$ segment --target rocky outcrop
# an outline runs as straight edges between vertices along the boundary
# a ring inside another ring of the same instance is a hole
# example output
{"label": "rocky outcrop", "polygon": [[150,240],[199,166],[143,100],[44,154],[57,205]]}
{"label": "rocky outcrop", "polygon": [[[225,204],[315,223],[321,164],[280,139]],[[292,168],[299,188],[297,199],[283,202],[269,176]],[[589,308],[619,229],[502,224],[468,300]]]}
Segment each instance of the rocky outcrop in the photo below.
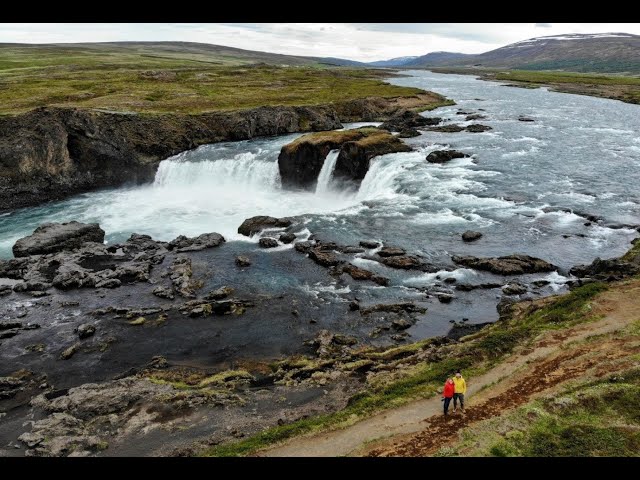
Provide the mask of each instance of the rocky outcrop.
{"label": "rocky outcrop", "polygon": [[590,265],[580,265],[572,267],[569,273],[581,279],[588,278],[604,281],[610,281],[619,280],[628,276],[637,275],[640,271],[640,265],[625,261],[620,258],[604,259],[596,258]]}
{"label": "rocky outcrop", "polygon": [[458,256],[453,256],[452,259],[454,263],[478,270],[482,270],[501,275],[516,275],[530,273],[548,272],[557,270],[557,267],[541,259],[525,255],[512,255],[494,258],[488,257]]}
{"label": "rocky outcrop", "polygon": [[[112,245],[108,247],[103,244],[89,241],[74,249],[44,254],[38,254],[7,261],[0,261],[0,275],[23,281],[12,286],[14,291],[36,293],[40,295],[52,286],[62,290],[81,288],[116,288],[124,284],[148,281],[152,267],[162,262],[168,252],[166,242],[155,242],[150,236],[133,234],[125,243]],[[95,229],[102,232],[96,224]]]}
{"label": "rocky outcrop", "polygon": [[178,114],[148,115],[113,113],[67,108],[43,107],[20,115],[0,117],[0,204],[3,209],[15,209],[69,196],[78,193],[104,187],[147,182],[153,180],[159,162],[168,157],[203,144],[304,131],[328,130],[342,127],[335,107],[330,105],[304,107],[273,106],[232,112],[215,112],[196,115]]}
{"label": "rocky outcrop", "polygon": [[447,125],[432,127],[428,128],[428,130],[441,132],[448,133],[456,133],[465,130],[465,127],[460,125],[454,124],[449,124],[451,125]]}
{"label": "rocky outcrop", "polygon": [[238,233],[247,236],[251,236],[267,228],[279,228],[288,227],[292,224],[292,220],[288,218],[278,218],[267,216],[255,216],[245,220],[238,229]]}
{"label": "rocky outcrop", "polygon": [[486,125],[478,124],[472,124],[466,127],[466,131],[473,133],[478,133],[487,131],[492,130],[492,127]]}
{"label": "rocky outcrop", "polygon": [[85,224],[74,221],[66,223],[47,223],[40,226],[35,229],[32,235],[20,239],[13,245],[13,253],[15,257],[24,257],[32,255],[46,254],[58,252],[66,250],[73,250],[79,248],[88,242],[104,243],[105,232],[101,229],[97,223],[91,224]]}
{"label": "rocky outcrop", "polygon": [[481,232],[472,231],[468,230],[470,231],[465,231],[462,235],[462,240],[466,242],[470,242],[475,241],[479,239],[483,236]]}
{"label": "rocky outcrop", "polygon": [[221,235],[217,233],[207,233],[199,235],[198,237],[191,238],[181,235],[179,236],[168,244],[168,250],[174,250],[179,253],[183,252],[204,250],[202,249],[217,247],[225,242],[225,238]]}
{"label": "rocky outcrop", "polygon": [[267,237],[263,237],[259,239],[259,246],[263,248],[274,248],[278,246],[278,242],[275,238]]}
{"label": "rocky outcrop", "polygon": [[455,150],[439,150],[431,152],[427,155],[426,160],[430,163],[445,163],[450,161],[456,158],[460,158],[469,157],[469,155]]}
{"label": "rocky outcrop", "polygon": [[288,188],[300,188],[312,190],[316,187],[318,176],[329,152],[336,149],[340,150],[336,163],[334,177],[357,181],[361,181],[368,171],[370,159],[375,156],[384,154],[412,150],[399,139],[386,131],[375,128],[366,127],[352,130],[325,132],[305,135],[286,145],[282,148],[278,160],[280,175],[283,187]]}
{"label": "rocky outcrop", "polygon": [[518,121],[525,122],[534,122],[535,120],[529,117],[524,116],[520,116],[518,119]]}
{"label": "rocky outcrop", "polygon": [[400,132],[414,129],[426,126],[431,126],[439,124],[442,120],[441,118],[433,117],[425,117],[414,111],[405,110],[397,114],[379,126],[382,129],[394,132]]}

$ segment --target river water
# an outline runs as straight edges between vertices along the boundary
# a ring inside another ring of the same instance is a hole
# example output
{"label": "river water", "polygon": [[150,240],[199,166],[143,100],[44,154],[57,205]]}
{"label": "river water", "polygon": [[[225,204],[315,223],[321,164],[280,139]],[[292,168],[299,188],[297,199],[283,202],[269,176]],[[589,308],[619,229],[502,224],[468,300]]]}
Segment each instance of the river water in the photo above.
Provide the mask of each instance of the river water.
{"label": "river water", "polygon": [[[596,256],[609,257],[623,253],[638,233],[632,228],[620,228],[620,224],[640,224],[640,107],[607,99],[509,87],[464,76],[412,71],[411,76],[391,79],[391,83],[433,90],[455,100],[457,105],[437,109],[424,115],[441,117],[459,124],[482,123],[494,128],[486,133],[450,133],[428,132],[406,141],[416,150],[377,157],[358,190],[339,190],[331,180],[337,152],[329,153],[315,192],[282,191],[276,162],[280,148],[299,134],[202,146],[161,162],[154,184],[94,192],[38,207],[16,211],[0,217],[0,258],[10,258],[13,242],[46,221],[98,222],[107,233],[107,242],[123,241],[133,232],[149,234],[160,240],[170,240],[181,234],[191,236],[216,230],[234,243],[258,241],[237,235],[237,228],[245,218],[256,215],[301,216],[305,223],[302,239],[312,231],[323,239],[351,245],[368,238],[403,247],[428,261],[450,265],[451,254],[486,256],[522,253],[540,257],[559,266],[561,272],[536,276],[552,281],[545,294],[560,289],[571,265],[591,262]],[[437,281],[435,274],[391,270],[373,261],[355,258],[354,263],[392,278],[391,288],[430,286]],[[472,155],[443,165],[426,163],[427,153],[448,146]],[[604,217],[603,223],[586,226],[584,217],[566,212],[544,212],[545,207],[561,207]],[[440,274],[471,282],[480,281],[479,273],[464,269]],[[468,245],[462,242],[459,235],[467,229],[482,231],[484,238]],[[485,119],[466,123],[460,109],[486,115]],[[311,295],[320,295],[327,286],[310,287],[302,282]],[[533,118],[534,122],[517,121],[521,115]],[[274,255],[293,246],[275,248]]]}

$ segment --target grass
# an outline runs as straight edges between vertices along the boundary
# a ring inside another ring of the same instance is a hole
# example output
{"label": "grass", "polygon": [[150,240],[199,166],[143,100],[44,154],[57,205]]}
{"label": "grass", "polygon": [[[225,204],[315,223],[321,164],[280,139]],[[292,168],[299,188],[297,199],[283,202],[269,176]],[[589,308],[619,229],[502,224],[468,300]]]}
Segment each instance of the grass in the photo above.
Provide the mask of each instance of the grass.
{"label": "grass", "polygon": [[454,455],[495,456],[563,457],[570,456],[640,456],[640,369],[635,368],[612,376],[568,388],[554,396],[534,401],[505,416],[489,420],[463,431],[462,443],[448,448],[447,453]]}
{"label": "grass", "polygon": [[13,114],[44,106],[58,106],[144,113],[194,113],[251,108],[268,105],[310,105],[344,101],[366,97],[393,97],[412,96],[425,92],[417,88],[394,86],[381,81],[390,73],[371,69],[345,68],[329,68],[307,61],[295,66],[281,66],[250,63],[250,59],[214,54],[158,50],[155,54],[150,50],[119,47],[85,48],[0,46],[0,114]]}
{"label": "grass", "polygon": [[347,407],[337,412],[299,420],[290,424],[274,427],[240,442],[225,444],[211,448],[203,452],[201,456],[237,456],[250,455],[258,450],[293,437],[325,430],[331,427],[345,426],[357,419],[374,413],[386,408],[403,404],[415,398],[421,397],[436,388],[447,374],[458,369],[467,369],[471,363],[469,358],[453,358],[436,363],[424,365],[418,373],[375,390],[363,392],[352,397]]}
{"label": "grass", "polygon": [[[402,378],[380,383],[351,397],[345,409],[324,415],[302,419],[286,425],[273,427],[242,441],[215,446],[202,452],[201,456],[238,456],[249,455],[259,450],[293,437],[346,426],[382,410],[398,406],[415,399],[431,396],[447,375],[456,370],[463,370],[467,376],[477,376],[493,362],[509,353],[517,346],[543,331],[590,320],[590,302],[600,293],[608,289],[605,284],[593,283],[577,288],[566,295],[554,298],[543,307],[533,312],[515,316],[511,320],[497,323],[479,332],[455,354],[436,362],[425,362],[412,369],[408,368]],[[432,343],[432,339],[390,349],[383,352],[362,352],[365,358],[391,360],[420,352]],[[307,360],[298,359],[296,365],[307,366]]]}
{"label": "grass", "polygon": [[512,70],[507,72],[500,72],[495,74],[495,79],[500,80],[506,80],[533,83],[578,83],[602,85],[633,85],[640,86],[640,78],[634,77],[611,75],[590,74],[567,72],[547,71]]}

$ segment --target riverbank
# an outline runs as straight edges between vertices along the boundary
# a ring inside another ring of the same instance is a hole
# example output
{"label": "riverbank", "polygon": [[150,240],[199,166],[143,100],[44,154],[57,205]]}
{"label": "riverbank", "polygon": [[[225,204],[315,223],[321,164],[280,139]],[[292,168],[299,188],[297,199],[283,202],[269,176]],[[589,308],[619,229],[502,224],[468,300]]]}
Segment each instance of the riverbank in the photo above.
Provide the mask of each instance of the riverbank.
{"label": "riverbank", "polygon": [[476,75],[483,80],[506,82],[508,86],[527,88],[538,88],[542,86],[548,87],[552,91],[606,98],[634,104],[640,104],[640,78],[614,75],[587,74],[567,72],[514,70],[509,71],[467,68],[443,68],[431,68],[432,72],[472,75]]}
{"label": "riverbank", "polygon": [[[565,455],[571,453],[552,446],[556,432],[545,440],[548,446],[537,444],[532,437],[524,448],[513,443],[527,438],[527,427],[533,431],[546,421],[532,405],[511,415],[513,409],[546,394],[545,405],[562,405],[557,398],[570,403],[566,390],[570,384],[574,396],[607,378],[612,382],[632,381],[639,365],[640,332],[637,321],[640,308],[636,293],[640,287],[638,278],[608,284],[592,284],[575,289],[568,295],[509,305],[503,309],[500,322],[463,337],[452,345],[426,348],[430,355],[424,355],[425,345],[406,346],[400,360],[372,369],[387,380],[355,397],[345,410],[266,431],[248,440],[207,450],[204,455],[326,456],[363,455],[375,456],[476,455]],[[634,415],[623,415],[616,426],[597,427],[600,443],[578,453],[585,456],[590,453],[635,455],[638,440],[631,430],[638,426]],[[465,414],[453,414],[448,420],[442,417],[439,393],[443,377],[458,369],[462,369],[470,386]],[[561,428],[568,432],[583,429],[584,418],[577,414],[565,419]],[[625,257],[633,262],[639,263],[638,250],[635,246]],[[627,432],[620,441],[615,441],[617,428]],[[597,407],[588,403],[581,403],[587,414]],[[297,435],[307,435],[292,442],[286,440]],[[514,434],[514,417],[520,419]],[[391,375],[395,365],[399,378]],[[366,419],[380,410],[384,412]],[[269,447],[282,442],[281,446]]]}

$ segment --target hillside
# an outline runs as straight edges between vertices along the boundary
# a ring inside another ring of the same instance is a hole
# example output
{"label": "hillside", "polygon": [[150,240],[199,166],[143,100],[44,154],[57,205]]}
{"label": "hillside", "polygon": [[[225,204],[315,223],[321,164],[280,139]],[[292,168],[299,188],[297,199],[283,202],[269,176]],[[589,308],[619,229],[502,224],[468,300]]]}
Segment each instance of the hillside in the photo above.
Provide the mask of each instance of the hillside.
{"label": "hillside", "polygon": [[456,66],[470,66],[482,68],[502,68],[526,70],[562,70],[583,72],[640,73],[640,36],[623,33],[609,33],[605,34],[569,34],[534,38],[518,42],[478,55],[467,55],[442,52],[435,52],[419,58],[403,67]]}
{"label": "hillside", "polygon": [[453,63],[457,64],[474,55],[471,55],[454,52],[442,52],[432,52],[423,56],[417,57],[403,65],[404,68],[417,68],[433,66],[448,65]]}
{"label": "hillside", "polygon": [[337,64],[341,59],[315,59],[251,51],[215,45],[183,42],[118,42],[103,43],[30,45],[20,44],[0,44],[0,114],[18,113],[42,106],[78,107],[123,112],[172,113],[190,113],[251,108],[270,105],[311,105],[369,97],[397,97],[421,93],[418,89],[393,86],[381,81],[390,73],[378,70],[348,67],[330,68],[329,63]]}

